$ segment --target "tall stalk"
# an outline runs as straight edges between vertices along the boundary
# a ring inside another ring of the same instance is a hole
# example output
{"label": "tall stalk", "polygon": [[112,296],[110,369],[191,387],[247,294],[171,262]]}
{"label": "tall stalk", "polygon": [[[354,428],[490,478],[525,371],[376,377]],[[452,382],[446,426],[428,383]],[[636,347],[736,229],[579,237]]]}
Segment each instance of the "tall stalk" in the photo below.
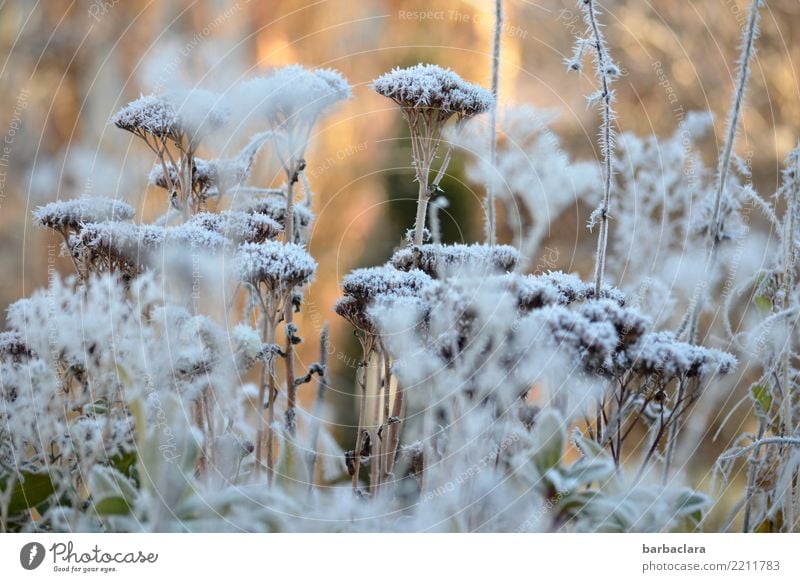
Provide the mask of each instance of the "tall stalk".
{"label": "tall stalk", "polygon": [[601,206],[593,212],[591,223],[599,222],[599,230],[594,273],[595,296],[599,297],[604,281],[609,230],[609,212],[611,200],[613,161],[615,146],[615,132],[613,126],[616,117],[612,105],[614,97],[611,87],[612,78],[620,73],[610,57],[601,26],[598,21],[598,8],[595,0],[580,0],[589,39],[578,42],[581,48],[586,41],[594,50],[595,72],[601,87],[596,97],[600,104],[601,120],[599,136],[599,143],[602,157],[603,179],[603,194]]}
{"label": "tall stalk", "polygon": [[[291,289],[284,303],[284,316],[285,342],[284,355],[287,392],[287,409],[285,415],[285,422],[288,433],[293,437],[296,433],[296,400],[297,386],[295,380],[294,343],[295,338],[293,318],[294,314],[293,291]],[[288,182],[286,196],[285,239],[286,244],[294,242],[294,210],[293,205],[294,185],[298,180],[303,167],[303,161],[296,161],[287,170]]]}
{"label": "tall stalk", "polygon": [[[496,168],[497,162],[497,108],[499,88],[499,69],[503,22],[503,5],[502,0],[495,0],[495,23],[493,39],[491,90],[494,102],[490,112],[490,161],[492,169]],[[496,206],[494,186],[491,180],[487,185],[486,212],[486,243],[492,245],[496,244]]]}
{"label": "tall stalk", "polygon": [[[719,156],[715,187],[714,213],[706,235],[707,252],[706,273],[713,273],[716,267],[725,213],[725,189],[730,168],[732,154],[740,121],[746,88],[750,74],[750,64],[755,51],[755,42],[758,36],[759,9],[761,0],[752,0],[749,10],[747,26],[743,35],[736,86],[728,114],[726,138]],[[685,320],[685,339],[690,342],[695,342],[699,323],[699,317],[704,307],[705,294],[699,289]]]}

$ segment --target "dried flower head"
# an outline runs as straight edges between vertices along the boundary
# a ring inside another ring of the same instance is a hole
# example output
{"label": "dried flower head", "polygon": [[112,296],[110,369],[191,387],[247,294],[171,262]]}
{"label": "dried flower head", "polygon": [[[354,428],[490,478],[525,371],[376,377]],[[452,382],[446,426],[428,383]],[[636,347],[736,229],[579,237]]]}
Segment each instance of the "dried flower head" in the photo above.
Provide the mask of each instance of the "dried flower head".
{"label": "dried flower head", "polygon": [[470,117],[487,111],[493,106],[494,100],[490,92],[482,87],[465,81],[453,71],[431,64],[420,64],[407,68],[397,68],[373,80],[372,88],[378,93],[393,100],[406,111],[417,111],[435,112],[439,120],[445,120],[454,115],[461,117]]}
{"label": "dried flower head", "polygon": [[240,280],[256,287],[262,283],[272,292],[281,295],[291,292],[294,288],[309,282],[316,270],[317,263],[302,246],[291,243],[284,244],[272,241],[268,241],[264,243],[245,243],[238,249],[234,262],[234,270]]}
{"label": "dried flower head", "polygon": [[[278,223],[282,229],[285,228],[286,216],[286,201],[283,197],[269,196],[253,200],[249,200],[236,206],[238,210],[249,213],[265,215]],[[294,243],[299,244],[304,241],[308,228],[313,221],[314,215],[305,205],[295,204],[293,208],[294,228],[295,232]]]}
{"label": "dried flower head", "polygon": [[263,214],[234,211],[230,210],[218,213],[202,212],[195,215],[191,218],[188,224],[196,225],[204,229],[221,235],[237,244],[244,242],[260,243],[277,236],[282,230],[281,226],[273,219]]}
{"label": "dried flower head", "polygon": [[635,344],[630,347],[625,354],[623,365],[634,369],[644,374],[657,374],[666,380],[674,378],[706,378],[714,374],[726,374],[736,367],[737,361],[735,357],[723,351],[678,341],[674,333],[661,331],[646,334]]}
{"label": "dried flower head", "polygon": [[135,214],[134,208],[128,204],[120,200],[105,198],[80,198],[76,199],[55,201],[40,207],[33,211],[34,222],[39,226],[50,228],[64,234],[77,231],[86,223],[109,221],[126,221],[132,219]]}
{"label": "dried flower head", "polygon": [[129,103],[121,109],[111,118],[111,122],[119,128],[138,135],[147,134],[160,138],[177,138],[177,113],[171,103],[162,97],[154,95],[139,96],[139,98]]}
{"label": "dried flower head", "polygon": [[453,245],[427,244],[397,250],[390,261],[395,268],[405,271],[419,269],[433,277],[446,277],[460,273],[469,273],[500,274],[513,270],[519,260],[519,252],[513,247],[506,245],[489,245],[483,244],[465,245],[461,244]]}
{"label": "dried flower head", "polygon": [[118,127],[142,137],[150,135],[163,140],[168,138],[179,143],[185,135],[191,142],[196,142],[204,135],[225,125],[231,115],[222,103],[220,95],[201,89],[192,90],[175,90],[162,95],[151,95],[143,96],[129,103],[121,109],[111,118],[111,122]]}
{"label": "dried flower head", "polygon": [[356,269],[343,279],[343,291],[345,296],[336,303],[335,310],[339,315],[346,319],[357,328],[375,334],[375,327],[373,319],[368,312],[369,308],[377,301],[405,297],[418,297],[426,286],[433,281],[428,275],[419,270],[399,271],[389,266]]}
{"label": "dried flower head", "polygon": [[307,69],[300,65],[290,65],[270,71],[266,76],[257,77],[243,83],[239,91],[239,100],[245,115],[260,114],[266,118],[272,131],[278,132],[276,144],[281,146],[283,156],[301,158],[310,137],[311,131],[316,122],[335,105],[351,97],[351,88],[346,80],[339,72],[332,69],[313,70]]}

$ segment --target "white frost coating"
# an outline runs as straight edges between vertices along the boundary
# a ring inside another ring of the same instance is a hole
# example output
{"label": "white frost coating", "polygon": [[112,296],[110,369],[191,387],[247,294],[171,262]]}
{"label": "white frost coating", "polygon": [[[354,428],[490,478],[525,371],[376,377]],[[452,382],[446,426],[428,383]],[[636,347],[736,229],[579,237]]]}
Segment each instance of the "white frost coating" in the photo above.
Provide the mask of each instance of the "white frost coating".
{"label": "white frost coating", "polygon": [[666,378],[685,377],[696,377],[705,378],[714,374],[726,374],[736,367],[737,361],[735,357],[728,353],[715,349],[698,346],[679,341],[672,332],[654,332],[644,336],[628,350],[626,364],[643,373],[657,373]]}
{"label": "white frost coating", "polygon": [[[286,210],[286,202],[285,198],[276,196],[267,196],[261,198],[244,200],[235,204],[234,208],[243,212],[263,214],[277,222],[282,228],[285,228]],[[307,234],[308,228],[313,221],[314,217],[313,213],[305,206],[300,204],[295,204],[293,207],[293,213],[295,232],[295,239],[293,242],[298,244],[304,241]]]}
{"label": "white frost coating", "polygon": [[134,207],[120,200],[105,198],[77,198],[79,199],[61,200],[52,202],[33,210],[34,223],[43,227],[48,227],[61,232],[66,232],[70,230],[78,230],[83,224],[106,221],[124,221],[132,219],[135,215]]}
{"label": "white frost coating", "polygon": [[378,93],[393,100],[402,107],[437,110],[446,115],[459,114],[465,116],[471,116],[488,111],[495,101],[489,91],[478,85],[467,82],[451,70],[430,64],[420,64],[407,68],[396,68],[373,81],[372,88]]}
{"label": "white frost coating", "polygon": [[201,89],[176,90],[160,95],[151,95],[143,96],[129,103],[112,116],[111,123],[122,129],[135,133],[145,133],[161,138],[177,139],[184,134],[192,141],[196,141],[206,134],[223,126],[227,123],[231,113],[223,106],[220,95]]}
{"label": "white frost coating", "polygon": [[184,244],[190,247],[210,250],[220,248],[225,244],[225,240],[220,234],[206,229],[196,224],[186,223],[182,225],[167,227],[146,224],[138,225],[130,223],[110,222],[88,223],[74,239],[80,245],[94,248],[107,246],[121,250],[129,251],[137,249],[152,250],[160,249],[164,244]]}
{"label": "white frost coating", "polygon": [[204,89],[170,90],[162,96],[172,107],[176,113],[176,124],[191,142],[196,142],[206,135],[223,127],[228,123],[231,114],[221,95]]}
{"label": "white frost coating", "polygon": [[284,244],[272,241],[268,241],[260,244],[254,243],[245,243],[239,249],[234,260],[234,271],[239,279],[254,285],[264,283],[270,290],[280,294],[288,292],[296,287],[308,282],[316,271],[317,263],[307,252],[303,247],[292,243]]}
{"label": "white frost coating", "polygon": [[272,71],[264,76],[254,78],[243,83],[239,91],[239,100],[245,108],[247,114],[258,111],[268,118],[274,129],[286,130],[290,126],[306,121],[312,124],[317,118],[339,102],[351,98],[351,89],[345,78],[337,71],[332,69],[310,70],[298,65],[289,65]]}
{"label": "white frost coating", "polygon": [[178,127],[177,113],[172,105],[161,96],[147,95],[139,98],[129,103],[112,116],[111,123],[122,129],[132,132],[144,132],[162,138],[171,137],[176,135]]}
{"label": "white frost coating", "polygon": [[[590,284],[583,281],[575,274],[566,274],[560,271],[551,271],[547,273],[537,276],[540,281],[551,284],[558,290],[559,296],[559,303],[564,304],[568,304],[585,300],[590,298],[594,298],[595,294],[594,287]],[[611,299],[620,304],[624,304],[626,300],[625,294],[615,288],[608,285],[604,285],[602,293],[602,297]]]}
{"label": "white frost coating", "polygon": [[497,274],[513,270],[519,260],[519,252],[513,247],[506,245],[488,245],[484,244],[462,245],[428,244],[401,249],[393,255],[391,262],[394,267],[401,270],[419,269],[431,276],[446,277],[460,272]]}
{"label": "white frost coating", "polygon": [[344,294],[352,296],[361,300],[367,301],[379,295],[390,294],[404,296],[418,293],[433,281],[425,272],[417,270],[400,271],[389,266],[376,267],[356,269],[345,277],[342,285]]}
{"label": "white frost coating", "polygon": [[423,304],[418,298],[424,289],[432,283],[432,279],[422,271],[414,270],[407,272],[399,271],[387,265],[379,267],[356,269],[345,277],[342,285],[344,297],[336,302],[334,308],[336,312],[360,329],[375,332],[375,314],[398,309],[399,304],[396,300],[405,298],[414,299],[414,307],[410,314],[422,309]]}
{"label": "white frost coating", "polygon": [[202,212],[195,215],[191,218],[188,224],[198,226],[203,229],[221,235],[235,243],[246,242],[263,242],[267,239],[277,236],[282,230],[281,226],[273,219],[263,214],[234,211],[226,211],[218,213]]}

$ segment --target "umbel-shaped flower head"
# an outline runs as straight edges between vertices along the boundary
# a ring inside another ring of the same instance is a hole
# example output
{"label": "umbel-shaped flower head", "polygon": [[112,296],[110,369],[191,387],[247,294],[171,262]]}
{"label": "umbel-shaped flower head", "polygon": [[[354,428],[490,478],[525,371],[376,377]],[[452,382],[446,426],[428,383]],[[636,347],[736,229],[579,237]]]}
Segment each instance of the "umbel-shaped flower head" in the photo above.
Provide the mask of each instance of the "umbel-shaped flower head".
{"label": "umbel-shaped flower head", "polygon": [[33,210],[34,223],[39,226],[50,228],[63,234],[79,231],[84,224],[108,221],[126,221],[132,219],[135,214],[134,208],[128,204],[120,200],[105,198],[76,198],[78,199],[61,200],[52,202]]}
{"label": "umbel-shaped flower head", "polygon": [[291,243],[284,244],[273,241],[268,241],[263,243],[246,243],[240,246],[235,258],[234,269],[239,280],[257,287],[262,283],[273,293],[283,296],[295,288],[308,282],[316,271],[317,263],[306,251],[302,246]]}
{"label": "umbel-shaped flower head", "polygon": [[397,68],[373,80],[372,88],[378,93],[393,100],[408,114],[416,112],[432,113],[442,121],[449,119],[453,114],[461,118],[467,118],[487,111],[493,106],[494,100],[490,92],[478,85],[467,82],[451,70],[430,64],[420,64],[407,68]]}
{"label": "umbel-shaped flower head", "polygon": [[271,129],[280,133],[287,140],[292,154],[297,153],[301,155],[310,136],[310,132],[317,120],[339,102],[351,97],[351,88],[347,81],[338,71],[331,69],[309,70],[300,65],[291,65],[275,69],[263,76],[256,77],[244,83],[240,90],[240,101],[246,115],[257,113],[265,116]]}
{"label": "umbel-shaped flower head", "polygon": [[219,95],[205,90],[195,89],[186,91],[176,90],[160,95],[151,95],[143,96],[127,104],[112,117],[111,122],[118,127],[141,137],[151,136],[161,140],[169,139],[178,143],[185,137],[194,144],[205,135],[222,127],[228,122],[230,115],[228,110],[222,103]]}

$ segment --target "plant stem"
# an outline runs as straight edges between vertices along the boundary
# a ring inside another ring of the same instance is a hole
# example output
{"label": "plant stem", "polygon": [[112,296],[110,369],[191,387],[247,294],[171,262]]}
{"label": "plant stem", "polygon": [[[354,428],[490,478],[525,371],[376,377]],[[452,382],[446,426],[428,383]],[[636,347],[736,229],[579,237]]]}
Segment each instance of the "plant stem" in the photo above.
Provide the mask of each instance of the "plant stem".
{"label": "plant stem", "polygon": [[326,321],[320,335],[320,354],[318,362],[322,370],[317,379],[317,395],[315,403],[313,416],[314,420],[311,442],[308,475],[309,473],[309,490],[313,489],[315,469],[319,453],[318,446],[321,429],[324,400],[328,385],[328,378],[327,380],[328,369],[329,325]]}
{"label": "plant stem", "polygon": [[[287,391],[287,409],[285,415],[285,422],[288,433],[294,438],[296,432],[296,397],[297,387],[295,383],[294,349],[293,334],[292,330],[293,326],[294,305],[292,300],[293,289],[289,293],[284,303],[285,349],[285,367]],[[294,215],[293,205],[294,185],[299,178],[299,173],[303,162],[296,162],[291,169],[287,169],[288,179],[286,202],[285,231],[285,242],[291,244],[294,240]]]}
{"label": "plant stem", "polygon": [[[716,181],[716,190],[713,217],[706,236],[708,251],[706,273],[711,274],[715,270],[718,256],[718,248],[720,244],[725,213],[725,198],[724,194],[734,145],[739,124],[746,86],[750,75],[750,62],[755,51],[755,41],[757,37],[760,0],[752,0],[749,11],[747,28],[744,35],[739,60],[739,70],[734,94],[728,116],[726,139],[719,157]],[[686,336],[687,341],[695,342],[699,323],[699,317],[704,307],[705,293],[699,291],[698,295],[690,308],[687,319]]]}
{"label": "plant stem", "polygon": [[[492,84],[491,89],[494,100],[490,113],[490,161],[492,169],[496,168],[497,162],[497,103],[499,91],[499,79],[500,57],[503,21],[503,5],[502,0],[495,0],[495,23],[493,39],[492,78]],[[486,242],[490,245],[496,245],[496,207],[494,185],[490,182],[487,186],[486,213]]]}
{"label": "plant stem", "polygon": [[362,363],[360,378],[356,378],[359,385],[360,393],[359,418],[353,460],[354,471],[352,477],[352,486],[354,493],[358,485],[358,480],[360,465],[360,456],[363,445],[363,436],[366,413],[366,381],[367,366],[371,350],[364,347],[364,360]]}
{"label": "plant stem", "polygon": [[376,349],[374,354],[375,374],[375,391],[372,415],[372,449],[370,469],[370,491],[373,498],[376,496],[380,487],[381,467],[380,442],[380,438],[378,434],[381,426],[381,383],[382,369],[381,365],[382,353]]}
{"label": "plant stem", "polygon": [[595,62],[597,76],[601,84],[601,110],[600,145],[603,158],[603,197],[599,215],[600,225],[595,263],[595,296],[599,297],[603,286],[606,261],[609,225],[608,216],[610,205],[614,147],[614,131],[612,125],[615,116],[611,104],[613,96],[610,89],[612,64],[597,17],[597,8],[595,0],[583,0],[584,18],[590,31],[596,55]]}

